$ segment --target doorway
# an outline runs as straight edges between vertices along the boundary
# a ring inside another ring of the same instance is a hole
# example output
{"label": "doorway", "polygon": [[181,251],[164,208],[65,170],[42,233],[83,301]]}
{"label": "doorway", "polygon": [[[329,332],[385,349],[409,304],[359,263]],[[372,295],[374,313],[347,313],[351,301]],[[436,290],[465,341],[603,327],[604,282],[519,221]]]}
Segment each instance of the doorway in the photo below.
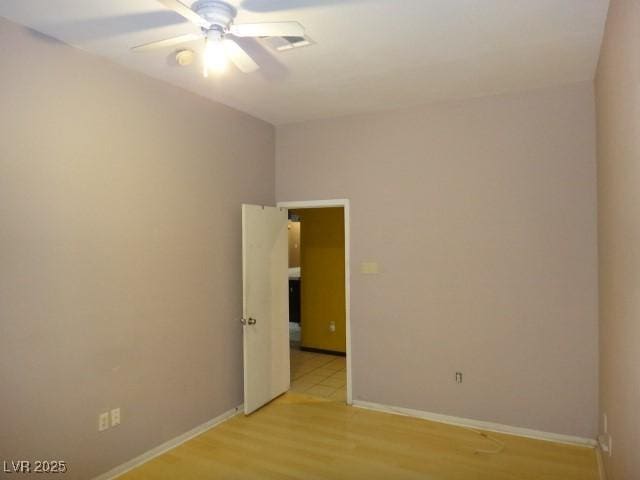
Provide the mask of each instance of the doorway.
{"label": "doorway", "polygon": [[281,202],[277,206],[288,208],[289,272],[289,292],[291,391],[322,397],[351,404],[350,320],[349,313],[349,200],[331,200],[327,201]]}

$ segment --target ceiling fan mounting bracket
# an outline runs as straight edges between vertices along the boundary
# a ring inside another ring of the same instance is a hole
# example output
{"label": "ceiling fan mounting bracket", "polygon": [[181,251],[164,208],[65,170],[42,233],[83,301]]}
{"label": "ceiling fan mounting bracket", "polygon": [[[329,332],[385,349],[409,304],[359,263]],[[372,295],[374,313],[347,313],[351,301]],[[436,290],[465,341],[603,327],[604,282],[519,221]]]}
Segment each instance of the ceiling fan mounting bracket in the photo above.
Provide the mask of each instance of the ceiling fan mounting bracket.
{"label": "ceiling fan mounting bracket", "polygon": [[217,0],[199,0],[193,5],[192,10],[205,19],[211,24],[210,28],[214,28],[220,29],[225,32],[229,29],[237,13],[235,8],[225,2]]}

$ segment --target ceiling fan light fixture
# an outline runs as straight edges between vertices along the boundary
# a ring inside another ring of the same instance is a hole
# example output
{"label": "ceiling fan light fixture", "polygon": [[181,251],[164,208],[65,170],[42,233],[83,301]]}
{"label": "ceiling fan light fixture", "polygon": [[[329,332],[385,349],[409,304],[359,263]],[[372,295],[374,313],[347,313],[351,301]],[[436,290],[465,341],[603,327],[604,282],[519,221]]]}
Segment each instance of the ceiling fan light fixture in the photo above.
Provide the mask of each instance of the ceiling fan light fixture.
{"label": "ceiling fan light fixture", "polygon": [[[297,38],[305,39],[304,27],[297,22],[293,21],[238,24],[234,23],[237,11],[233,6],[221,0],[198,0],[190,7],[178,0],[158,0],[161,4],[185,18],[200,29],[200,33],[192,33],[139,45],[131,49],[136,52],[146,51],[158,48],[163,48],[204,38],[205,44],[202,56],[203,76],[208,77],[210,73],[220,74],[226,71],[232,62],[242,73],[251,73],[261,68],[258,64],[246,50],[235,41],[234,37],[246,37],[255,38],[274,37]],[[176,59],[180,65],[186,65],[190,61],[183,56]]]}
{"label": "ceiling fan light fixture", "polygon": [[220,74],[224,73],[229,68],[229,60],[226,53],[223,40],[224,37],[222,31],[212,30],[206,33],[205,46],[203,57],[203,73],[205,77],[208,77],[209,73]]}

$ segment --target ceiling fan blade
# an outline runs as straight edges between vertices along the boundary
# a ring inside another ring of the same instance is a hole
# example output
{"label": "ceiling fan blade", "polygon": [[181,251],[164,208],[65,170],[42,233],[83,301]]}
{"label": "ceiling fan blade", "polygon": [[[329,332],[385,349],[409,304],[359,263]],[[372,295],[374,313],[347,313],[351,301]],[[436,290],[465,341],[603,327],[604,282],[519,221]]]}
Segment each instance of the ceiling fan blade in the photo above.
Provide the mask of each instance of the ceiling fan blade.
{"label": "ceiling fan blade", "polygon": [[135,52],[141,52],[159,48],[171,46],[199,39],[204,36],[200,33],[191,33],[163,40],[157,41],[152,42],[134,47],[131,50]]}
{"label": "ceiling fan blade", "polygon": [[188,20],[193,23],[201,27],[208,28],[212,25],[207,20],[199,15],[190,8],[177,0],[156,0],[168,8],[174,11]]}
{"label": "ceiling fan blade", "polygon": [[250,73],[259,69],[259,66],[248,53],[233,40],[225,37],[224,42],[225,51],[230,59],[237,67],[240,70],[244,73]]}
{"label": "ceiling fan blade", "polygon": [[249,24],[235,24],[231,26],[231,33],[239,37],[268,37],[272,36],[291,37],[303,37],[305,33],[304,27],[297,22],[293,21],[289,22],[257,23]]}

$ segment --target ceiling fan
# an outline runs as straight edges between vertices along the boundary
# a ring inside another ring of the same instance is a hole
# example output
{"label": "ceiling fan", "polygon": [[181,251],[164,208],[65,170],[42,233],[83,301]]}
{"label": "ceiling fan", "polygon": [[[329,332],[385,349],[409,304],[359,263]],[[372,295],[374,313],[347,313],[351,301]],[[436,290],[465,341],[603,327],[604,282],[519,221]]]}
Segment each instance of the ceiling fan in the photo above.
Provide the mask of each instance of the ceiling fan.
{"label": "ceiling fan", "polygon": [[296,21],[264,23],[235,24],[234,20],[237,13],[236,9],[225,2],[217,0],[200,0],[194,3],[191,8],[177,0],[157,0],[163,5],[179,14],[200,28],[200,32],[187,34],[141,45],[131,48],[136,52],[171,46],[203,38],[206,42],[203,57],[203,73],[206,78],[210,72],[220,73],[226,70],[230,60],[241,72],[250,73],[257,70],[259,66],[253,59],[231,36],[240,37],[304,37],[304,28]]}

